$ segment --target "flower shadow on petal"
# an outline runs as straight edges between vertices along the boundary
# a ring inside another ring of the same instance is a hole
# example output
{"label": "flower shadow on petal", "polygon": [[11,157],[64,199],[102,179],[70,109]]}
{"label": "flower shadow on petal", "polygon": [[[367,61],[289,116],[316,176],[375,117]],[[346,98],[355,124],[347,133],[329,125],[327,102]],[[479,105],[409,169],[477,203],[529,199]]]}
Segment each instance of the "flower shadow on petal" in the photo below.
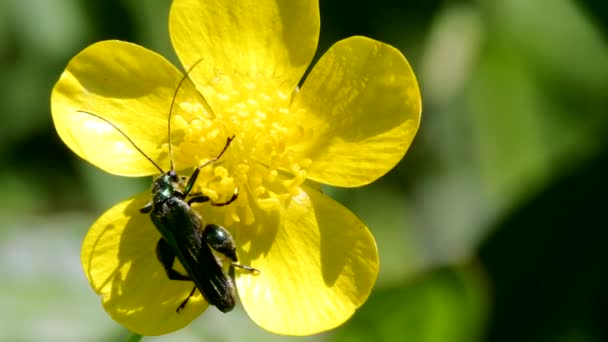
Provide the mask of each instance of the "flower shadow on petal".
{"label": "flower shadow on petal", "polygon": [[258,325],[272,332],[289,335],[311,335],[334,328],[347,320],[369,295],[377,278],[378,260],[374,241],[369,231],[361,221],[348,210],[319,192],[306,186],[301,186],[303,190],[280,205],[281,220],[276,235],[272,237],[272,247],[266,251],[259,247],[259,241],[267,238],[261,233],[251,237],[252,254],[262,251],[252,265],[261,271],[257,276],[241,276],[237,278],[238,290],[245,310]]}
{"label": "flower shadow on petal", "polygon": [[[301,48],[303,41],[299,40],[293,39],[294,36],[301,36],[302,34],[301,30],[303,26],[295,24],[297,25],[285,25],[282,35],[283,41],[289,47],[285,50],[288,52],[291,65],[309,65],[316,49],[317,42],[312,50],[310,55],[301,53]],[[294,14],[293,7],[295,2],[289,1],[278,1],[277,4],[281,18],[289,18],[294,20],[291,22],[297,23],[297,19],[301,18],[290,18],[288,14]],[[318,39],[319,32],[316,33],[316,38]],[[318,8],[316,14],[318,17]],[[316,30],[318,31],[318,24]]]}
{"label": "flower shadow on petal", "polygon": [[[154,90],[158,87],[158,83],[146,82],[139,83],[137,87],[125,87],[125,84],[130,84],[133,82],[126,83],[125,79],[116,75],[118,77],[99,77],[99,71],[94,70],[94,66],[82,65],[73,66],[68,69],[72,74],[75,79],[88,93],[95,94],[102,97],[119,99],[128,98],[139,98],[154,92]],[[141,76],[134,72],[133,77],[136,78]]]}
{"label": "flower shadow on petal", "polygon": [[[356,143],[363,145],[367,143],[391,139],[398,141],[402,134],[398,134],[399,131],[408,132],[416,129],[415,123],[408,118],[389,114],[397,111],[394,109],[384,109],[380,108],[367,114],[374,120],[360,120],[356,122],[355,118],[344,118],[336,119],[331,121],[331,130],[317,127],[314,127],[315,133],[315,137],[310,139],[307,143],[305,152],[306,156],[314,161],[319,155],[327,154],[332,147]],[[327,112],[320,112],[320,117]]]}
{"label": "flower shadow on petal", "polygon": [[[263,258],[267,255],[273,244],[279,228],[282,223],[282,206],[287,205],[276,199],[270,199],[256,200],[250,197],[251,208],[255,217],[255,222],[250,225],[243,225],[238,228],[246,231],[246,234],[239,234],[238,230],[234,233],[239,253],[239,262],[245,265],[250,265],[252,260]],[[249,246],[247,252],[241,252],[246,245]]]}
{"label": "flower shadow on petal", "polygon": [[316,216],[320,235],[320,247],[322,271],[325,284],[329,287],[335,286],[340,277],[349,277],[347,282],[352,283],[358,291],[366,298],[376,279],[378,268],[378,262],[375,242],[369,231],[362,221],[353,213],[322,193],[310,188],[305,188]]}
{"label": "flower shadow on petal", "polygon": [[102,41],[87,48],[72,60],[66,69],[66,73],[70,73],[83,88],[92,93],[109,98],[139,98],[146,95],[158,92],[160,88],[174,89],[181,77],[181,73],[163,57],[154,52],[137,45],[120,41]]}
{"label": "flower shadow on petal", "polygon": [[[294,98],[290,110],[294,113],[292,122],[307,135],[306,140],[296,135],[291,142],[297,153],[313,160],[312,175],[319,173],[324,174],[323,170],[316,170],[315,162],[321,160],[321,165],[331,164],[331,156],[338,154],[341,160],[355,159],[360,158],[369,163],[382,155],[391,156],[387,169],[398,161],[406,151],[418,128],[420,113],[420,96],[415,78],[405,58],[395,49],[379,42],[364,37],[351,37],[336,43],[319,60],[305,80],[301,89]],[[317,180],[340,186],[350,186],[345,182],[329,182],[323,177]],[[357,181],[357,185],[368,183],[371,179],[366,182]]]}
{"label": "flower shadow on petal", "polygon": [[331,120],[330,125],[332,136],[337,133],[345,142],[355,142],[381,135],[409,121],[417,121],[420,109],[420,96],[415,77],[405,58],[396,49],[365,37],[350,37],[334,44],[321,58],[313,68],[303,84],[302,88],[295,98],[292,107],[303,109],[305,114],[314,118],[322,123],[327,120]]}

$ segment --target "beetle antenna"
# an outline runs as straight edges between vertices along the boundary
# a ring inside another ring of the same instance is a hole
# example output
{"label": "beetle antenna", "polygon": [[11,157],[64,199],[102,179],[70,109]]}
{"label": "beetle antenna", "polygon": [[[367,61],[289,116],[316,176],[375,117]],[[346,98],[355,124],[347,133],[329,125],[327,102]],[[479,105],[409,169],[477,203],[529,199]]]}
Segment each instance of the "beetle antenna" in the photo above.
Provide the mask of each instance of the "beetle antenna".
{"label": "beetle antenna", "polygon": [[143,151],[128,135],[113,123],[107,119],[97,114],[90,112],[81,110],[77,110],[77,112],[87,114],[97,118],[105,122],[110,125],[115,129],[122,135],[132,144],[134,148],[140,152],[144,157],[160,171],[160,173],[164,173],[163,169],[156,163],[145,153]]}
{"label": "beetle antenna", "polygon": [[182,85],[185,80],[188,79],[190,73],[202,60],[202,58],[198,60],[189,68],[181,79],[177,86],[172,99],[168,116],[168,138],[169,150],[170,164],[171,170],[174,170],[174,166],[172,146],[171,139],[171,120],[172,112],[178,92]]}

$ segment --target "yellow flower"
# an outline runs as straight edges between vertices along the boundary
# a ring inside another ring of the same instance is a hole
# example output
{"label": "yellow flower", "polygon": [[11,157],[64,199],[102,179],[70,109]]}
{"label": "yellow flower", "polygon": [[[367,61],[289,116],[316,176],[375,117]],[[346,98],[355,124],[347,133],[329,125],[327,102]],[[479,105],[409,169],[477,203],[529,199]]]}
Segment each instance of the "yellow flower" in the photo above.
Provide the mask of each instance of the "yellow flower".
{"label": "yellow flower", "polygon": [[[320,26],[317,0],[174,0],[169,17],[170,35],[179,60],[186,70],[200,60],[178,92],[171,120],[171,136],[176,168],[187,177],[194,168],[218,154],[230,135],[236,137],[220,161],[202,170],[193,192],[202,192],[216,201],[227,200],[237,188],[239,199],[224,208],[193,204],[205,221],[224,225],[234,235],[239,263],[260,269],[258,274],[236,270],[236,286],[240,300],[250,317],[261,327],[280,334],[307,335],[331,329],[345,322],[366,300],[377,278],[378,258],[375,242],[366,225],[347,209],[321,193],[318,183],[347,187],[363,186],[381,177],[398,163],[411,143],[419,125],[421,102],[416,79],[404,56],[395,48],[365,37],[352,37],[334,44],[315,65],[298,92],[298,84],[315,54]],[[182,73],[161,56],[137,45],[119,41],[102,41],[88,47],[72,59],[52,91],[51,102],[53,119],[60,138],[79,156],[109,173],[127,176],[157,175],[159,171],[108,123],[80,111],[96,113],[120,128],[152,159],[166,170],[170,167],[167,130],[169,108]],[[209,306],[198,292],[181,312],[175,311],[193,287],[191,282],[169,280],[154,252],[160,235],[148,216],[138,212],[151,198],[149,190],[109,208],[93,225],[84,240],[81,254],[84,271],[94,290],[101,296],[104,309],[117,321],[138,334],[157,335],[183,328]]]}

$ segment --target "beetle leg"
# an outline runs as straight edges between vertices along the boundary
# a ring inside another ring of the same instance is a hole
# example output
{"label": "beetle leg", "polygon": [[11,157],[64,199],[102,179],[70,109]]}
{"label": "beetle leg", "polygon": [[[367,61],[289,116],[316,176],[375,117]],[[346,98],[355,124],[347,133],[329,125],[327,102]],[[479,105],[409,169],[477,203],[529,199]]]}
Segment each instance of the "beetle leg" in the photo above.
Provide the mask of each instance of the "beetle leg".
{"label": "beetle leg", "polygon": [[[176,271],[173,267],[174,261],[176,257],[173,251],[168,243],[162,238],[157,242],[156,252],[158,260],[160,261],[167,275],[170,280],[174,280],[191,281],[190,277],[182,274]],[[194,294],[196,290],[196,284],[192,290],[189,294],[176,309],[176,312],[178,312],[184,308],[189,300]]]}
{"label": "beetle leg", "polygon": [[[200,194],[202,193],[195,193],[190,195],[192,196],[188,201],[189,206],[193,203],[202,203],[210,201],[210,197]],[[225,202],[211,202],[211,205],[216,206],[225,206],[230,204],[235,201],[238,197],[238,189],[237,189],[229,200]]]}
{"label": "beetle leg", "polygon": [[167,276],[170,280],[191,280],[189,276],[181,274],[173,268],[174,261],[176,257],[173,251],[170,246],[164,238],[160,238],[158,242],[156,247],[156,251],[157,257],[166,272]]}
{"label": "beetle leg", "polygon": [[196,285],[195,285],[188,296],[180,305],[176,310],[176,312],[178,312],[185,307],[185,306],[189,300],[194,294],[197,288]]}
{"label": "beetle leg", "polygon": [[257,269],[252,267],[239,264],[235,262],[231,262],[231,267],[239,268],[249,272],[251,273],[258,274],[260,273],[260,270]]}
{"label": "beetle leg", "polygon": [[153,201],[150,201],[143,207],[139,210],[140,212],[141,213],[146,214],[151,212],[153,208]]}
{"label": "beetle leg", "polygon": [[202,196],[198,196],[190,198],[187,203],[190,205],[193,203],[202,203],[210,201],[210,199],[208,196],[200,195]]}
{"label": "beetle leg", "polygon": [[232,196],[228,201],[219,203],[213,202],[212,201],[211,205],[216,206],[224,206],[228,205],[233,202],[238,198],[238,191],[235,191]]}

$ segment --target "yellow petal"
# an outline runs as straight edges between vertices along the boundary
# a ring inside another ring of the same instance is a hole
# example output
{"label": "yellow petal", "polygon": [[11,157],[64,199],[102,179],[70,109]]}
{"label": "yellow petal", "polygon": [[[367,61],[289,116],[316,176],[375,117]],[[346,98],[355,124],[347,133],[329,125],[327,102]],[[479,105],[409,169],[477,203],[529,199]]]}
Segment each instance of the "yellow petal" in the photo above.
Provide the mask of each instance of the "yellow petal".
{"label": "yellow petal", "polygon": [[310,179],[331,185],[351,187],[367,184],[383,175],[396,165],[406,152],[418,129],[421,109],[421,100],[418,85],[412,70],[403,55],[396,49],[383,43],[364,37],[351,37],[335,44],[325,53],[306,79],[301,90],[295,97],[292,106],[294,132],[298,132],[289,143],[300,158],[310,158],[312,162],[307,174]]}
{"label": "yellow petal", "polygon": [[[84,240],[81,253],[81,259],[85,274],[96,293],[101,295],[104,308],[112,318],[132,331],[145,335],[160,335],[179,329],[187,325],[204,311],[208,305],[197,290],[184,308],[178,314],[176,310],[193,288],[193,282],[169,280],[155,253],[156,245],[160,235],[151,222],[149,216],[139,212],[149,198],[149,194],[143,194],[119,203],[104,213],[91,227]],[[175,268],[185,274],[176,259]]]}
{"label": "yellow petal", "polygon": [[[318,1],[314,0],[242,0],[236,1],[214,0],[174,0],[171,10],[169,22],[172,41],[177,54],[184,66],[188,67],[199,60],[203,62],[192,71],[192,77],[199,87],[222,88],[226,86],[230,88],[257,85],[275,91],[280,91],[285,95],[290,95],[308,66],[315,52],[318,40],[320,21]],[[215,109],[213,96],[208,96],[211,89],[200,89]]]}
{"label": "yellow petal", "polygon": [[351,317],[355,311],[367,298],[376,280],[378,269],[378,256],[374,239],[366,226],[353,213],[323,194],[309,187],[304,187],[305,191],[287,201],[282,209],[270,200],[261,203],[262,214],[257,213],[255,226],[241,227],[236,233],[240,262],[257,268],[261,272],[255,276],[242,271],[237,274],[237,288],[244,307],[249,315],[258,325],[272,332],[289,335],[310,335],[337,327]]}
{"label": "yellow petal", "polygon": [[[57,132],[66,145],[82,158],[108,172],[120,175],[133,176],[149,175],[160,172],[132,144],[111,125],[96,117],[77,111],[87,111],[98,115],[111,122],[124,132],[137,146],[163,169],[168,169],[168,115],[176,88],[182,77],[182,73],[161,56],[140,46],[120,41],[104,41],[89,46],[72,59],[56,84],[51,94],[51,110]],[[180,89],[177,102],[200,102],[200,95],[195,90],[190,81],[185,81]],[[174,109],[174,117],[180,113],[179,106]]]}

